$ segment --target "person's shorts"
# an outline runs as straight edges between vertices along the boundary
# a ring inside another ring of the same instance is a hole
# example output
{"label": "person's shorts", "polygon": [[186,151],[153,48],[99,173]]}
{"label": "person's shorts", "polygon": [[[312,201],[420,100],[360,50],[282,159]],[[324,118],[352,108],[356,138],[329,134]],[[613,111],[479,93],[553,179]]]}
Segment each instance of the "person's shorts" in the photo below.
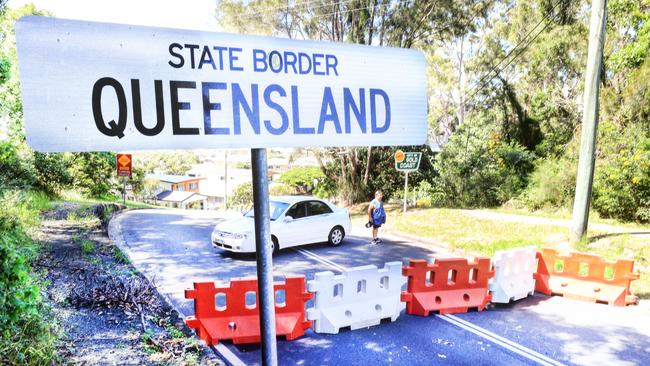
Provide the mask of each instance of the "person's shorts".
{"label": "person's shorts", "polygon": [[383,225],[381,224],[377,224],[379,225],[372,224],[372,227],[375,229],[379,228]]}

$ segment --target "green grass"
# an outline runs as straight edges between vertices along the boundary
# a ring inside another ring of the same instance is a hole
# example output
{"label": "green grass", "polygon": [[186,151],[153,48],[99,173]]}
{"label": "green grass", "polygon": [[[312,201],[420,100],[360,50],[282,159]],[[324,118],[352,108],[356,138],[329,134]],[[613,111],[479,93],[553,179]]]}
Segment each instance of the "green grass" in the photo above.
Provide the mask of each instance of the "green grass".
{"label": "green grass", "polygon": [[[472,216],[467,210],[430,208],[410,209],[405,215],[397,205],[386,205],[388,215],[386,229],[430,239],[432,244],[447,245],[451,250],[463,255],[479,255],[492,256],[495,251],[530,245],[553,248],[569,243],[569,230],[566,226],[502,221],[497,219]],[[586,239],[575,245],[575,249],[600,255],[609,260],[626,257],[635,260],[635,267],[641,271],[641,279],[632,282],[632,289],[640,298],[650,298],[650,236],[644,235],[624,234],[590,230]],[[354,221],[358,226],[366,221],[364,204],[352,207]],[[649,227],[627,223],[624,227],[629,228],[631,232],[650,232]],[[560,219],[565,219],[564,215],[551,216],[547,213],[541,217]],[[521,213],[503,210],[492,210],[501,213]],[[529,213],[525,216],[540,216],[533,213]],[[610,219],[608,224],[612,224]]]}
{"label": "green grass", "polygon": [[169,335],[173,338],[185,338],[185,336],[182,331],[181,331],[171,324],[167,323],[169,324],[166,324],[165,329]]}
{"label": "green grass", "polygon": [[63,362],[56,357],[55,344],[61,331],[53,319],[50,308],[41,296],[46,286],[40,271],[36,271],[32,265],[43,248],[30,237],[40,223],[40,214],[51,207],[47,196],[40,193],[25,191],[0,191],[0,289],[0,326],[0,364],[58,364]]}
{"label": "green grass", "polygon": [[126,264],[130,263],[130,259],[128,257],[121,249],[116,246],[114,247],[113,248],[113,258],[119,263]]}
{"label": "green grass", "polygon": [[[481,211],[486,211],[505,214],[511,214],[523,216],[553,219],[559,219],[572,220],[572,213],[568,208],[552,209],[544,209],[533,211],[521,208],[499,207],[495,208],[484,209]],[[628,222],[624,222],[619,220],[606,218],[601,218],[599,214],[595,211],[590,211],[589,216],[589,223],[605,224],[615,226],[650,229],[650,224],[643,224]]]}
{"label": "green grass", "polygon": [[86,239],[82,239],[79,244],[82,252],[84,255],[88,255],[92,254],[95,250],[95,243],[90,240]]}
{"label": "green grass", "polygon": [[[114,197],[110,196],[109,197],[91,198],[86,197],[74,191],[63,191],[60,196],[60,200],[55,201],[54,203],[58,203],[69,202],[79,204],[83,206],[89,207],[96,204],[115,203],[120,204],[122,203],[122,199],[118,197]],[[141,202],[135,201],[131,201],[127,200],[126,203],[127,208],[160,208],[163,206],[157,206]]]}

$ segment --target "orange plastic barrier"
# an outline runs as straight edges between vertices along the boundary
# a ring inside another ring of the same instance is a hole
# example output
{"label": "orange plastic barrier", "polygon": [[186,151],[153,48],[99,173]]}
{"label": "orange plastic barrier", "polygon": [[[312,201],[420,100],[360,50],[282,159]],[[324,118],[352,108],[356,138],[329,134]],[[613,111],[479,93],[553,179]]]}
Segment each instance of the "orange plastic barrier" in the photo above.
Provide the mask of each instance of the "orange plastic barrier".
{"label": "orange plastic barrier", "polygon": [[[194,283],[194,289],[185,289],[185,298],[194,300],[195,314],[186,318],[186,324],[197,332],[198,336],[212,346],[220,341],[231,339],[235,344],[260,342],[260,326],[257,290],[258,286],[256,277],[255,278],[231,279],[229,286],[215,287],[213,282],[204,282]],[[284,282],[274,282],[274,287],[276,302],[275,307],[276,331],[277,335],[285,336],[287,340],[292,340],[303,335],[306,330],[312,327],[313,322],[306,319],[305,312],[305,303],[314,296],[305,290],[305,276],[287,276]],[[246,294],[255,295],[255,304],[246,305]],[[216,306],[215,299],[225,296],[225,305],[221,307]],[[285,295],[284,303],[277,303],[279,291],[284,291]]]}
{"label": "orange plastic barrier", "polygon": [[640,274],[633,271],[634,260],[619,259],[615,262],[605,261],[601,256],[579,252],[572,252],[568,254],[559,254],[555,249],[543,248],[537,252],[538,266],[535,276],[536,282],[536,291],[549,295],[560,295],[569,298],[592,302],[606,303],[613,306],[623,306],[635,303],[637,299],[630,291],[630,282],[639,278]]}
{"label": "orange plastic barrier", "polygon": [[488,289],[489,279],[495,275],[489,257],[479,257],[469,261],[465,258],[446,258],[436,259],[433,263],[429,263],[425,260],[410,260],[409,265],[403,267],[402,274],[408,276],[407,291],[401,293],[401,300],[406,303],[406,312],[413,315],[428,316],[431,311],[437,311],[441,314],[467,312],[469,308],[475,308],[479,311],[483,310],[491,298]]}

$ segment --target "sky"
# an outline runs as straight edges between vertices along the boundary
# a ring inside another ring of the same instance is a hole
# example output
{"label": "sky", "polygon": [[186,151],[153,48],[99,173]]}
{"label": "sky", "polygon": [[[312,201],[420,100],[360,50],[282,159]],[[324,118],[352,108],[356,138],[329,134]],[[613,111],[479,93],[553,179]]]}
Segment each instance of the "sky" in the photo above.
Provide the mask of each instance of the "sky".
{"label": "sky", "polygon": [[219,30],[214,16],[217,0],[9,0],[8,5],[12,7],[17,7],[30,2],[35,4],[38,9],[50,11],[55,17],[62,18],[140,25],[200,30],[208,30],[215,31]]}

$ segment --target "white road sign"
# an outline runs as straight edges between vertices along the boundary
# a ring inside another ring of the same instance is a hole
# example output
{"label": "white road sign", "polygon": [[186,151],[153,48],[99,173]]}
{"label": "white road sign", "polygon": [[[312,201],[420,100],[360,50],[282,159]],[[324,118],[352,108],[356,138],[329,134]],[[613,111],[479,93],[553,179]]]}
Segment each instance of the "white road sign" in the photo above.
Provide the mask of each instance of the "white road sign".
{"label": "white road sign", "polygon": [[427,136],[426,63],[421,51],[306,41],[101,23],[29,16],[17,21],[16,32],[24,112],[28,143],[39,151],[116,151],[151,149],[399,145],[424,145]]}

